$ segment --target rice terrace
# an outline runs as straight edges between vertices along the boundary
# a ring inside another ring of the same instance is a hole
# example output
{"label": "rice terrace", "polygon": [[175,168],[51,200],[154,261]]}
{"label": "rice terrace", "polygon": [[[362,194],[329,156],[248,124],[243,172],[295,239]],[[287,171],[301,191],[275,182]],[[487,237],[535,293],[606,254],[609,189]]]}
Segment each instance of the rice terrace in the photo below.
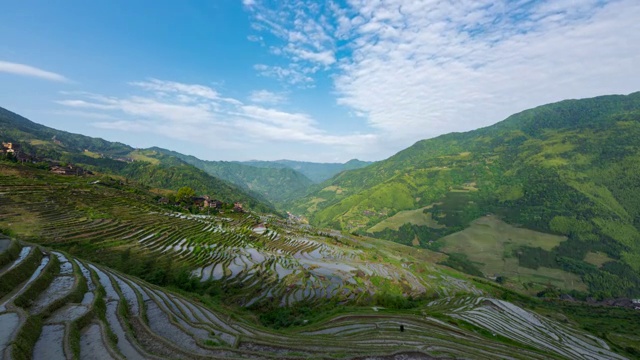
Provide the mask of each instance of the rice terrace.
{"label": "rice terrace", "polygon": [[[501,290],[432,265],[440,256],[427,250],[406,253],[401,245],[386,244],[382,241],[322,232],[271,217],[263,219],[251,214],[217,216],[178,214],[156,206],[150,195],[84,177],[60,178],[40,170],[3,164],[0,188],[1,225],[11,233],[30,242],[2,238],[2,290],[0,343],[5,357],[54,359],[99,357],[108,358],[391,358],[405,354],[422,358],[472,357],[477,358],[590,358],[600,356],[618,358],[604,341],[556,320],[549,319],[491,296]],[[194,283],[195,295],[168,283],[170,291],[128,275],[124,271],[136,273],[157,282],[160,277],[181,276]],[[404,311],[395,304],[407,300],[401,294],[434,298]],[[253,313],[242,308],[268,308],[273,318],[262,322],[276,327],[261,326]],[[291,328],[276,317],[288,306],[301,315],[289,315],[297,325]],[[328,301],[349,311],[314,311],[310,306]],[[263,232],[255,226],[266,222],[269,229]],[[25,213],[32,214],[25,224],[20,222]],[[495,322],[485,322],[482,317],[489,316]],[[82,254],[83,261],[68,253]]]}
{"label": "rice terrace", "polygon": [[0,13],[0,360],[248,359],[283,360],[627,360],[640,357],[640,46],[640,0],[558,1],[351,0],[67,1],[4,1]]}

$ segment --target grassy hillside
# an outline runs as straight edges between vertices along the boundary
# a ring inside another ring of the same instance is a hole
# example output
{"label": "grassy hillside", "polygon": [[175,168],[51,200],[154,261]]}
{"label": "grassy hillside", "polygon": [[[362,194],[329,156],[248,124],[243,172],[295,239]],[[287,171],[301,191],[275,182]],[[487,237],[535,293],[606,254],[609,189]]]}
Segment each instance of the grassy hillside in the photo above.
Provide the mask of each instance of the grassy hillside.
{"label": "grassy hillside", "polygon": [[41,159],[49,159],[78,165],[90,170],[122,176],[136,181],[149,187],[176,190],[187,185],[200,194],[207,194],[227,202],[241,201],[248,207],[262,211],[274,211],[273,206],[258,194],[243,190],[232,184],[212,176],[201,170],[173,156],[158,154],[152,158],[144,156],[143,152],[123,144],[57,130],[38,124],[0,107],[0,141],[18,142],[26,153],[31,154]]}
{"label": "grassy hillside", "polygon": [[321,163],[307,162],[288,160],[266,161],[251,161],[241,162],[244,164],[256,167],[265,168],[290,168],[303,174],[308,178],[315,183],[319,183],[326,180],[343,171],[348,170],[363,168],[370,165],[372,162],[359,161],[361,160],[353,159],[345,163]]}
{"label": "grassy hillside", "polygon": [[[518,113],[493,126],[465,133],[454,133],[419,142],[386,160],[362,169],[345,172],[323,183],[320,190],[296,202],[295,211],[308,214],[313,224],[360,232],[374,231],[376,236],[407,244],[446,250],[449,243],[441,237],[465,229],[475,220],[487,214],[496,214],[508,223],[544,232],[566,236],[567,240],[550,249],[530,244],[511,248],[502,257],[517,257],[519,266],[534,269],[542,267],[568,271],[580,276],[591,293],[603,296],[640,296],[640,126],[640,92],[625,96],[605,96],[591,99],[563,101]],[[589,252],[601,252],[613,260],[598,267],[584,260]],[[401,225],[388,220],[400,212],[421,208],[425,219],[414,213]],[[427,217],[437,223],[429,225]]]}
{"label": "grassy hillside", "polygon": [[[160,148],[152,148],[148,150],[176,157],[206,172],[211,175],[232,183],[245,189],[259,194],[273,203],[277,204],[304,196],[312,184],[311,180],[301,173],[287,167],[277,168],[279,167],[256,167],[236,162],[214,161],[209,161],[201,160],[195,157]],[[156,155],[152,154],[150,158],[154,158]]]}

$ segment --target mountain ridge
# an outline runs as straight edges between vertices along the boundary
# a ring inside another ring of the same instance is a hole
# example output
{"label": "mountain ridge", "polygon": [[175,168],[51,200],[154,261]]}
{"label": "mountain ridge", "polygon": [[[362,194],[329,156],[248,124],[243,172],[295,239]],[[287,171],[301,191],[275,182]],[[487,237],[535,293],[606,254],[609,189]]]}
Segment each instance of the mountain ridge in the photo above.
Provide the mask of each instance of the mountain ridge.
{"label": "mountain ridge", "polygon": [[[454,133],[419,141],[387,159],[361,169],[344,172],[320,184],[317,190],[293,203],[291,211],[308,215],[312,224],[377,236],[406,244],[450,251],[455,247],[450,238],[441,240],[445,236],[464,230],[475,220],[488,214],[497,214],[509,223],[548,233],[568,236],[568,240],[547,249],[529,245],[506,249],[503,258],[493,259],[498,262],[513,256],[523,268],[547,267],[567,270],[580,276],[589,286],[591,294],[640,296],[640,186],[640,148],[637,141],[640,136],[640,91],[627,95],[612,95],[580,100],[568,100],[523,111],[491,126],[463,133]],[[586,262],[588,254],[606,253],[609,260],[600,269]],[[458,265],[481,263],[481,268],[490,269],[490,264],[481,262],[474,253],[464,254],[469,259],[459,258]]]}
{"label": "mountain ridge", "polygon": [[126,177],[151,187],[175,190],[187,185],[201,194],[210,194],[227,202],[240,201],[257,210],[275,212],[273,206],[259,194],[238,188],[236,185],[212,176],[201,170],[175,157],[165,155],[157,157],[154,161],[135,161],[131,156],[137,155],[139,150],[125,144],[54,129],[34,122],[20,115],[0,107],[0,135],[3,141],[18,142],[25,153],[33,155],[40,159],[47,159],[79,165],[88,169]]}
{"label": "mountain ridge", "polygon": [[278,204],[304,195],[313,182],[303,174],[288,167],[279,168],[259,167],[247,165],[241,162],[231,161],[214,161],[202,160],[196,157],[157,147],[153,147],[146,150],[157,151],[172,156],[174,156],[206,172],[211,175],[233,183],[249,191],[256,192],[260,194],[274,204]]}
{"label": "mountain ridge", "polygon": [[365,167],[373,163],[356,159],[352,159],[344,163],[319,163],[304,161],[286,160],[266,161],[254,160],[241,162],[241,163],[257,167],[276,168],[287,167],[302,173],[303,174],[315,183],[319,183],[330,178],[343,171]]}

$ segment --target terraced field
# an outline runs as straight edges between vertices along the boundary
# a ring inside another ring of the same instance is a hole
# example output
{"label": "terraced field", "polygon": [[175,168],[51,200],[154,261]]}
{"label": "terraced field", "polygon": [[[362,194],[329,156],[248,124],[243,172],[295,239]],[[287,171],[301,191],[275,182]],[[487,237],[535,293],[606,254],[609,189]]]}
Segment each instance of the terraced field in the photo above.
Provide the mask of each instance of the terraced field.
{"label": "terraced field", "polygon": [[[284,332],[264,329],[247,320],[162,289],[102,266],[36,245],[0,239],[0,256],[5,263],[0,270],[0,352],[6,359],[122,359],[152,359],[247,358],[251,359],[340,358],[377,359],[406,358],[429,359],[441,358],[508,359],[624,359],[610,351],[604,341],[536,315],[507,302],[476,296],[444,298],[433,302],[417,313],[400,313],[377,309],[332,318],[320,323]],[[476,326],[462,326],[451,319],[467,324]]]}
{"label": "terraced field", "polygon": [[367,299],[377,290],[384,289],[389,293],[404,295],[448,296],[460,292],[481,294],[470,283],[452,277],[434,265],[437,254],[422,249],[411,253],[378,240],[348,236],[339,233],[325,234],[309,227],[288,223],[276,217],[247,214],[224,214],[220,216],[188,215],[173,212],[158,206],[147,195],[124,191],[97,183],[90,178],[65,178],[51,185],[51,177],[4,176],[0,179],[0,226],[10,229],[21,238],[73,253],[102,264],[118,268],[124,253],[133,253],[132,257],[149,256],[158,261],[169,261],[184,268],[203,281],[217,281],[229,287],[242,288],[242,292],[227,300],[237,305],[250,306],[266,301],[289,305],[302,301],[309,302],[330,298],[345,302],[356,302]]}

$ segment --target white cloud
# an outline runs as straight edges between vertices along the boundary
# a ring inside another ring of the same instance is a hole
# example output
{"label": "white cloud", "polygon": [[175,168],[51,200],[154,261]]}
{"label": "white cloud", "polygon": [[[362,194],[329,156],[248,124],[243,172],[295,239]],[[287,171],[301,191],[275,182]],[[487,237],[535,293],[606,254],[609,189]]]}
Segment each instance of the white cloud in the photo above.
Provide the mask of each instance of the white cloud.
{"label": "white cloud", "polygon": [[[284,151],[288,144],[309,145],[326,145],[332,148],[331,152],[341,152],[337,149],[356,151],[364,151],[364,146],[377,141],[377,136],[369,134],[350,134],[344,135],[330,134],[320,128],[316,120],[307,114],[290,112],[262,105],[245,105],[236,99],[224,97],[214,89],[204,85],[188,84],[154,79],[146,82],[133,82],[129,84],[142,91],[138,94],[124,97],[113,97],[83,92],[60,93],[67,98],[56,102],[71,110],[65,110],[68,115],[101,120],[93,124],[98,128],[141,133],[152,133],[175,139],[196,143],[212,149],[225,150],[236,149],[254,149],[253,153],[264,152],[264,143],[273,144],[271,151],[279,147]],[[264,90],[252,92],[250,98],[251,102],[275,105],[285,100],[283,95]]]}
{"label": "white cloud", "polygon": [[62,82],[68,82],[68,79],[62,75],[31,66],[23,64],[8,62],[4,61],[0,61],[0,72],[3,72],[12,74],[25,76],[34,77],[46,80]]}
{"label": "white cloud", "polygon": [[277,93],[266,90],[258,90],[252,91],[249,96],[249,100],[254,103],[271,104],[278,104],[282,103],[286,101],[286,96],[280,93]]}
{"label": "white cloud", "polygon": [[[382,142],[374,152],[398,150],[414,141],[453,131],[464,131],[493,123],[523,109],[568,98],[588,97],[612,93],[627,93],[639,90],[640,36],[640,2],[633,0],[548,0],[544,1],[436,0],[417,1],[387,0],[382,1],[352,0],[343,5],[331,2],[326,8],[313,1],[290,0],[276,9],[257,3],[252,13],[258,29],[269,31],[284,42],[281,55],[289,59],[290,64],[307,68],[313,64],[331,68],[337,102],[349,108],[352,113],[364,115],[368,124],[385,136],[389,149],[381,150]],[[309,84],[316,72],[306,72]],[[301,56],[306,51],[313,51],[314,56]],[[264,70],[272,69],[271,65],[263,64]],[[316,56],[326,51],[326,57]],[[288,74],[280,74],[285,80]]]}
{"label": "white cloud", "polygon": [[216,100],[219,98],[219,94],[213,89],[206,86],[195,84],[186,84],[169,81],[164,81],[156,79],[152,79],[142,82],[131,82],[130,85],[137,86],[146,90],[152,91],[157,94],[174,93],[188,97],[186,99],[194,100],[194,101],[200,98],[211,100]]}
{"label": "white cloud", "polygon": [[297,85],[301,87],[308,87],[313,82],[313,78],[306,74],[304,69],[300,70],[296,64],[290,64],[288,68],[277,66],[271,66],[263,64],[257,64],[253,66],[261,75],[278,79],[294,85]]}
{"label": "white cloud", "polygon": [[[337,44],[332,32],[336,31],[330,20],[333,3],[306,2],[298,0],[290,0],[269,4],[275,7],[266,6],[263,1],[254,0],[249,8],[253,19],[252,27],[258,31],[267,31],[280,40],[277,44],[269,46],[269,50],[272,54],[286,56],[291,62],[286,66],[270,66],[260,69],[266,65],[257,65],[256,69],[263,75],[274,77],[292,84],[305,86],[314,81],[310,75],[322,70],[327,70],[336,63]],[[256,34],[250,37],[255,38]]]}

